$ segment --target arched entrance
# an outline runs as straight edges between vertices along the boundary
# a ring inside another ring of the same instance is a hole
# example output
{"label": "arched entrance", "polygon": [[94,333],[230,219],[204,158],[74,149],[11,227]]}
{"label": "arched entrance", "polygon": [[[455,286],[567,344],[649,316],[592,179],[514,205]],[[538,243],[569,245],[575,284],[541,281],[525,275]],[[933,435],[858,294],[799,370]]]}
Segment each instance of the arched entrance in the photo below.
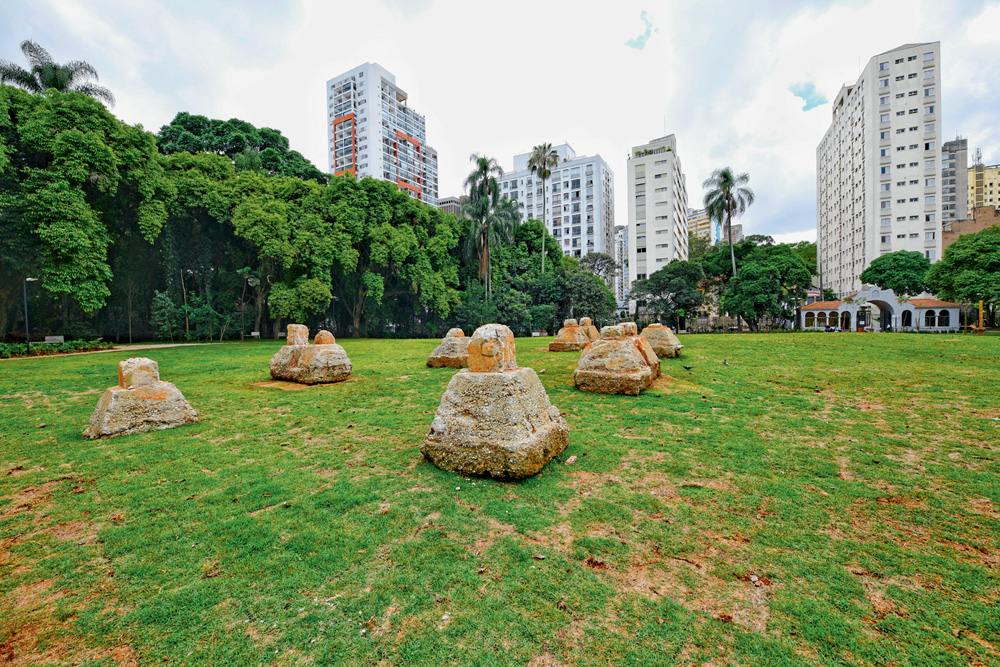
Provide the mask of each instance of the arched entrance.
{"label": "arched entrance", "polygon": [[899,324],[893,320],[895,313],[892,305],[886,301],[882,300],[869,300],[869,302],[877,307],[879,311],[878,319],[879,325],[881,331],[889,331]]}
{"label": "arched entrance", "polygon": [[843,331],[851,331],[851,313],[848,311],[846,311],[841,314],[840,319],[840,329]]}
{"label": "arched entrance", "polygon": [[912,311],[907,310],[902,312],[901,317],[901,328],[908,329],[913,327],[913,315]]}

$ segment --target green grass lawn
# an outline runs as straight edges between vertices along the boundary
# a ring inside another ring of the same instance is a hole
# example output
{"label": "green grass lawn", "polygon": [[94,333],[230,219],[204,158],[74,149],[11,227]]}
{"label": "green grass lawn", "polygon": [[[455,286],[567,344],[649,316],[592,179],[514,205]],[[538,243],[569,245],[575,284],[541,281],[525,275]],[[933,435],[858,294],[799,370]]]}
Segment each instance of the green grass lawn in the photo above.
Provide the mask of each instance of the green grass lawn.
{"label": "green grass lawn", "polygon": [[96,442],[80,436],[103,389],[116,383],[121,352],[0,362],[0,664],[149,665],[669,665],[1000,665],[1000,352],[997,339],[948,335],[785,334],[684,337],[684,357],[663,362],[665,379],[637,398],[579,393],[571,383],[578,353],[545,353],[549,339],[518,339],[519,362],[534,369],[571,426],[570,447],[536,477],[517,484],[462,478],[425,463],[418,450],[452,371],[423,365],[438,340],[342,340],[355,371],[346,383],[293,391],[251,384],[269,379],[267,364],[277,342],[146,350],[202,416],[196,425]]}

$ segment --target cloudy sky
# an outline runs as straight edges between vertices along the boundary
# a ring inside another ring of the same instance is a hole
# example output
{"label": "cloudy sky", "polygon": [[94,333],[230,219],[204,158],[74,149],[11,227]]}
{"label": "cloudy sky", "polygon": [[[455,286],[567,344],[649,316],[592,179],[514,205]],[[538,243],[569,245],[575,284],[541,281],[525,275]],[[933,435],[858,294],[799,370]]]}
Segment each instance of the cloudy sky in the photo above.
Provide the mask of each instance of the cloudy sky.
{"label": "cloudy sky", "polygon": [[964,135],[990,165],[1000,161],[1000,1],[815,1],[757,0],[753,2],[593,0],[480,2],[473,0],[372,0],[368,2],[249,0],[237,3],[207,0],[5,0],[0,6],[0,58],[25,64],[17,45],[28,37],[48,49],[56,61],[88,60],[119,99],[114,112],[123,120],[155,131],[181,110],[223,119],[234,117],[281,130],[297,150],[326,170],[325,80],[366,61],[378,62],[396,75],[398,85],[408,92],[410,106],[427,117],[427,141],[440,152],[440,196],[459,193],[473,151],[496,157],[509,170],[513,156],[543,142],[570,143],[579,154],[600,154],[616,173],[616,224],[627,223],[625,164],[630,147],[669,133],[675,133],[693,207],[702,200],[701,182],[718,166],[748,172],[758,199],[743,220],[746,232],[770,234],[781,240],[815,239],[815,148],[829,124],[830,103],[844,82],[855,81],[868,58],[905,43],[942,41],[941,92],[944,139]]}

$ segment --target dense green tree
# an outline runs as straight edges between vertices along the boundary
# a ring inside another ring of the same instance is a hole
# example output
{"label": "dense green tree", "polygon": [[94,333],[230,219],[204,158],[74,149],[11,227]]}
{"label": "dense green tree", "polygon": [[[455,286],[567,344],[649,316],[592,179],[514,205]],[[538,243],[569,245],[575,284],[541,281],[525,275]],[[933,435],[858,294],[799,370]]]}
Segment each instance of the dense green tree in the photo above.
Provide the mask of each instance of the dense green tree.
{"label": "dense green tree", "polygon": [[[108,252],[113,240],[131,231],[150,243],[158,236],[166,217],[166,203],[174,194],[157,156],[151,134],[119,122],[101,103],[81,93],[62,93],[52,90],[37,95],[7,86],[0,86],[0,205],[0,262],[7,276],[16,279],[38,272],[43,288],[54,295],[65,295],[87,313],[103,307],[111,293],[109,283],[113,277]],[[6,314],[9,304],[0,304]]]}
{"label": "dense green tree", "polygon": [[711,246],[708,238],[695,235],[692,231],[688,231],[689,255],[689,260],[695,260],[699,259],[708,253]]}
{"label": "dense green tree", "polygon": [[156,136],[158,148],[165,154],[181,152],[209,152],[227,156],[236,166],[238,170],[262,171],[271,175],[290,176],[325,183],[329,180],[329,176],[317,168],[298,152],[290,149],[288,139],[277,130],[269,128],[258,128],[245,121],[234,119],[225,121],[180,111],[169,124],[162,126]]}
{"label": "dense green tree", "polygon": [[818,275],[817,252],[817,245],[815,242],[801,241],[790,245],[791,249],[802,259],[813,275]]}
{"label": "dense green tree", "polygon": [[665,316],[669,323],[676,326],[680,317],[693,312],[704,303],[704,295],[699,289],[699,285],[705,278],[704,270],[698,262],[674,260],[644,280],[634,281],[629,297],[641,303],[641,308],[657,317]]}
{"label": "dense green tree", "polygon": [[351,334],[358,336],[367,329],[369,304],[380,305],[384,299],[413,293],[424,306],[446,317],[461,299],[458,290],[458,270],[450,252],[460,241],[458,231],[462,225],[456,217],[425,205],[398,191],[394,184],[369,178],[356,181],[348,176],[332,179],[327,191],[331,216],[336,225],[336,233],[345,235],[334,256],[333,275],[336,293],[351,322]]}
{"label": "dense green tree", "polygon": [[599,277],[609,284],[613,284],[613,282],[622,269],[612,256],[605,253],[592,252],[582,257],[579,261],[580,268],[593,274]]}
{"label": "dense green tree", "polygon": [[64,64],[56,63],[47,50],[31,40],[26,40],[21,43],[20,47],[30,66],[30,70],[26,70],[10,61],[0,60],[0,84],[11,84],[32,93],[38,93],[51,89],[61,92],[78,92],[114,107],[115,99],[110,90],[91,81],[99,80],[96,70],[86,61],[74,61]]}
{"label": "dense green tree", "polygon": [[[530,170],[541,181],[543,237],[547,234],[546,197],[545,187],[547,180],[551,175],[551,169],[559,164],[559,156],[550,143],[544,143],[534,147],[527,163]],[[544,242],[539,245],[541,260],[541,274],[545,273],[545,249]]]}
{"label": "dense green tree", "polygon": [[754,201],[754,193],[747,185],[750,177],[745,173],[736,174],[728,167],[716,169],[709,178],[704,181],[703,186],[709,191],[705,194],[704,201],[706,211],[710,217],[724,223],[728,238],[733,277],[737,274],[736,258],[732,238],[732,217],[740,217]]}
{"label": "dense green tree", "polygon": [[931,265],[924,278],[925,285],[940,298],[968,303],[974,303],[981,299],[990,304],[1000,303],[1000,227],[990,227],[976,233],[961,235],[948,247],[939,261]]}
{"label": "dense green tree", "polygon": [[925,291],[924,279],[931,264],[929,259],[922,253],[914,251],[897,251],[880,256],[873,260],[869,266],[863,271],[860,277],[863,283],[876,285],[884,289],[891,289],[897,296],[908,295],[915,295]]}
{"label": "dense green tree", "polygon": [[757,246],[743,261],[735,280],[731,281],[722,296],[721,303],[725,310],[741,317],[755,330],[763,326],[773,327],[793,317],[795,307],[804,296],[811,281],[811,272],[804,262],[789,245]]}

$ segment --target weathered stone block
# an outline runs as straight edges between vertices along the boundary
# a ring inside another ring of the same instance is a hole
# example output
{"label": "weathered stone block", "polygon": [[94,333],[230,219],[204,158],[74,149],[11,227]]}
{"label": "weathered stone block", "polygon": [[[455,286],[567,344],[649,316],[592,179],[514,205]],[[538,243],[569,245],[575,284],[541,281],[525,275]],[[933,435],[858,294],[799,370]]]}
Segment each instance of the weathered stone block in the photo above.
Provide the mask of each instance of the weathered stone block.
{"label": "weathered stone block", "polygon": [[593,324],[591,318],[587,317],[582,317],[579,321],[580,326],[584,331],[591,342],[598,339],[600,335],[597,329]]}
{"label": "weathered stone block", "polygon": [[683,347],[678,338],[669,327],[658,323],[654,323],[647,326],[642,330],[641,337],[649,341],[655,353],[660,359],[667,358],[675,358],[680,356],[680,352]]}
{"label": "weathered stone block", "polygon": [[557,408],[552,405],[538,377],[531,368],[517,368],[512,332],[505,326],[493,324],[478,328],[469,345],[470,369],[458,371],[451,379],[439,406],[429,432],[421,446],[421,451],[427,459],[439,467],[466,475],[482,475],[504,480],[521,479],[535,474],[552,458],[564,450],[568,443],[568,426]]}
{"label": "weathered stone block", "polygon": [[468,346],[469,360],[469,370],[473,372],[500,372],[517,369],[514,337],[510,329],[504,325],[496,324],[488,324],[477,328]]}
{"label": "weathered stone block", "polygon": [[653,370],[629,335],[625,335],[622,326],[608,326],[601,329],[601,338],[586,347],[581,355],[577,369],[574,373],[574,383],[580,390],[600,393],[638,395],[641,390],[648,387],[654,378]]}
{"label": "weathered stone block", "polygon": [[289,324],[287,330],[286,345],[305,345],[309,343],[309,330],[307,326],[298,324]]}
{"label": "weathered stone block", "polygon": [[314,344],[318,345],[322,345],[335,344],[335,339],[332,333],[328,331],[324,330],[320,330],[316,335],[314,340]]}
{"label": "weathered stone block", "polygon": [[83,433],[86,437],[93,438],[113,437],[151,430],[169,428],[197,421],[197,415],[175,385],[159,380],[158,367],[156,362],[146,358],[130,358],[119,363],[119,386],[109,388],[105,391],[91,416],[89,426]]}
{"label": "weathered stone block", "polygon": [[460,368],[468,366],[469,360],[468,348],[470,340],[460,328],[451,328],[439,344],[427,359],[427,367],[441,367]]}
{"label": "weathered stone block", "polygon": [[349,378],[352,371],[352,364],[341,345],[333,343],[314,345],[285,345],[270,359],[270,373],[273,378],[306,384],[330,383],[343,381]]}
{"label": "weathered stone block", "polygon": [[586,330],[578,324],[577,319],[565,319],[562,328],[558,331],[556,339],[549,344],[548,349],[551,352],[578,351],[583,349],[591,340]]}

